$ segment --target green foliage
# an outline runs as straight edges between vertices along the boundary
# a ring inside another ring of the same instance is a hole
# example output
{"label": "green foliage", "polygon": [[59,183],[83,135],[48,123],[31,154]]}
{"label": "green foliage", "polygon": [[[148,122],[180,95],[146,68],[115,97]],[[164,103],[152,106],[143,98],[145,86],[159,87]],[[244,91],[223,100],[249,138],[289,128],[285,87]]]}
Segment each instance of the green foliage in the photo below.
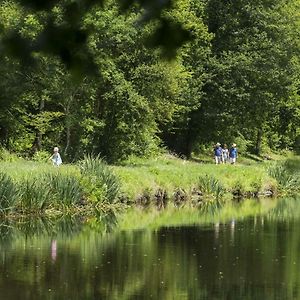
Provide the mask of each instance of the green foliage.
{"label": "green foliage", "polygon": [[100,157],[85,156],[85,157],[79,164],[81,172],[83,176],[83,182],[90,182],[89,187],[90,196],[99,202],[103,201],[107,201],[110,203],[116,202],[120,189],[120,183],[118,179],[111,170],[104,162]]}
{"label": "green foliage", "polygon": [[42,162],[48,162],[51,155],[50,156],[49,152],[41,150],[42,151],[38,151],[33,155],[32,159],[33,161]]}
{"label": "green foliage", "polygon": [[245,137],[241,134],[238,135],[238,136],[233,139],[235,140],[232,140],[232,144],[233,143],[237,144],[238,152],[244,154],[246,154],[249,149],[250,143],[250,141],[245,139]]}
{"label": "green foliage", "polygon": [[287,191],[294,191],[298,189],[299,189],[299,177],[294,174],[290,173],[288,169],[286,168],[284,164],[280,163],[276,163],[268,168],[268,172],[270,176],[274,178],[279,183],[280,187]]}
{"label": "green foliage", "polygon": [[0,148],[0,161],[11,162],[15,162],[19,160],[19,158],[16,154],[12,153],[7,150],[3,148]]}
{"label": "green foliage", "polygon": [[[47,151],[57,144],[61,148],[64,161],[76,161],[86,153],[99,153],[109,162],[121,162],[132,156],[149,157],[165,147],[188,158],[199,149],[209,148],[217,141],[228,144],[235,142],[243,155],[247,149],[259,154],[273,150],[299,148],[299,134],[298,125],[300,120],[299,77],[300,69],[299,56],[300,48],[299,37],[298,4],[297,0],[253,1],[248,0],[226,1],[213,0],[145,1],[43,1],[25,1],[7,0],[0,3],[0,41],[1,45],[0,66],[0,146],[30,158],[36,151]],[[174,59],[165,61],[161,60],[161,54]]]}
{"label": "green foliage", "polygon": [[53,196],[50,184],[45,175],[37,176],[29,175],[23,182],[19,184],[19,188],[20,194],[19,202],[16,208],[22,212],[20,213],[29,213],[38,214],[44,212],[47,207],[49,206],[53,199]]}
{"label": "green foliage", "polygon": [[217,199],[221,198],[225,190],[223,186],[218,179],[211,175],[207,175],[207,174],[199,177],[197,187],[204,195],[211,195],[215,197]]}
{"label": "green foliage", "polygon": [[9,212],[9,211],[13,209],[15,203],[18,197],[18,192],[15,184],[12,180],[7,174],[0,172],[0,214]]}
{"label": "green foliage", "polygon": [[70,206],[79,204],[84,197],[83,189],[81,185],[78,177],[71,174],[62,174],[59,172],[47,175],[47,180],[51,190],[52,195],[56,203],[60,206],[70,207]]}

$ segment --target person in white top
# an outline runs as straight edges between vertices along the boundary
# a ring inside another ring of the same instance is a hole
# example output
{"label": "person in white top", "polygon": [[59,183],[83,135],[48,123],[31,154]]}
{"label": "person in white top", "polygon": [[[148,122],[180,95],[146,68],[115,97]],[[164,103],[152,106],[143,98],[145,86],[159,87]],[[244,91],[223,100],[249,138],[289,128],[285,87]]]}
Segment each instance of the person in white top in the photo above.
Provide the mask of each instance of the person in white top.
{"label": "person in white top", "polygon": [[226,144],[223,145],[222,154],[222,163],[226,163],[225,164],[229,161],[229,151]]}
{"label": "person in white top", "polygon": [[59,149],[58,147],[54,147],[53,151],[54,151],[53,155],[49,158],[51,159],[54,166],[60,166],[62,164],[62,160],[60,155],[59,153]]}

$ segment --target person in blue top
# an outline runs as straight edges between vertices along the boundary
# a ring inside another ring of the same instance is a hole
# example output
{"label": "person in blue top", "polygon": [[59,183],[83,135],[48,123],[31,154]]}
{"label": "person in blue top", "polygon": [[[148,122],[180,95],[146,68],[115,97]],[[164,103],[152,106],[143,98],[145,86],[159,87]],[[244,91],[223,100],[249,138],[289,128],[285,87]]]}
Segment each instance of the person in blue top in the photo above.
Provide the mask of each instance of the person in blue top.
{"label": "person in blue top", "polygon": [[58,147],[54,147],[54,148],[53,152],[54,151],[53,155],[49,158],[51,159],[54,166],[60,166],[62,164],[62,160],[60,155],[59,153],[59,149]]}
{"label": "person in blue top", "polygon": [[214,148],[215,163],[217,164],[221,164],[222,162],[222,150],[221,145],[220,143],[216,143],[215,147]]}
{"label": "person in blue top", "polygon": [[229,154],[230,162],[231,164],[235,164],[236,162],[236,160],[238,156],[238,152],[236,146],[235,142],[234,144],[233,142],[231,149],[230,147]]}

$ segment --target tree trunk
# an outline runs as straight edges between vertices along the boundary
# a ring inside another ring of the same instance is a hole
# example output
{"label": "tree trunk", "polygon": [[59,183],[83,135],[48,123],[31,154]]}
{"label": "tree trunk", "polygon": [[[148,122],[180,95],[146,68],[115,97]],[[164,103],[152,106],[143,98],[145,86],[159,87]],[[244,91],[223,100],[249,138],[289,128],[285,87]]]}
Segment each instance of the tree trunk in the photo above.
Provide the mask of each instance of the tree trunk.
{"label": "tree trunk", "polygon": [[261,128],[259,128],[257,132],[257,135],[255,147],[255,153],[258,155],[262,154],[261,153],[261,146],[263,133],[263,129]]}
{"label": "tree trunk", "polygon": [[[36,152],[41,150],[42,146],[42,133],[37,127],[35,139],[32,146],[32,154],[34,154]],[[39,109],[39,113],[43,112],[45,104],[45,103],[44,99],[41,99]]]}
{"label": "tree trunk", "polygon": [[70,100],[66,105],[64,110],[66,118],[65,127],[66,125],[66,145],[64,151],[64,155],[66,156],[70,145],[71,133],[71,122],[69,114],[70,114],[70,104],[73,103],[73,96],[70,96]]}

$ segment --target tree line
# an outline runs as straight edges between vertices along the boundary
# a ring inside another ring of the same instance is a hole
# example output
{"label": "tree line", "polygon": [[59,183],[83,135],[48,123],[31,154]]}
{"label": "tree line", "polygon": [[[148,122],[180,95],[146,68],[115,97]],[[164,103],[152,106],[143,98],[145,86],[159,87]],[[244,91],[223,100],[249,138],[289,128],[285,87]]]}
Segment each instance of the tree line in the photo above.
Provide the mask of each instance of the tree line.
{"label": "tree line", "polygon": [[188,157],[217,141],[236,142],[245,150],[259,154],[265,149],[300,149],[300,98],[299,94],[300,72],[299,52],[300,4],[298,0],[226,0],[128,1],[107,0],[103,1],[53,1],[51,6],[39,7],[40,1],[19,1],[7,0],[0,3],[0,147],[28,156],[40,151],[59,146],[65,159],[71,161],[79,158],[86,153],[99,153],[110,162],[117,162],[132,155],[147,156],[165,148]]}

